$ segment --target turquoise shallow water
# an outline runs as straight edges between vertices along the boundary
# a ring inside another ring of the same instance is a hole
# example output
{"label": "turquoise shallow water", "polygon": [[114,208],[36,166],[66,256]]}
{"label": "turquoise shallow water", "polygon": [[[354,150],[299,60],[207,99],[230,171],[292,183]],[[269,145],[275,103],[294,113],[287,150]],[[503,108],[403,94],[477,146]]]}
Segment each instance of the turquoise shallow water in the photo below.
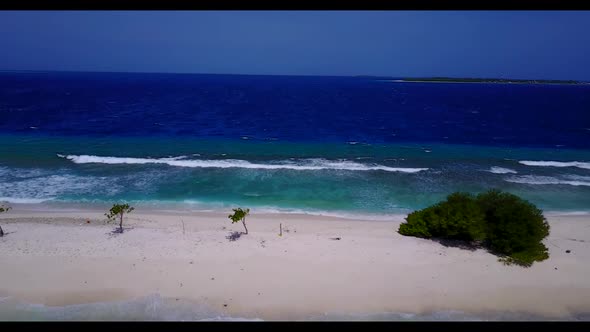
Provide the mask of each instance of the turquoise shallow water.
{"label": "turquoise shallow water", "polygon": [[546,210],[569,211],[590,211],[590,151],[558,148],[506,148],[469,145],[424,144],[310,143],[296,143],[266,140],[141,137],[65,137],[41,135],[1,135],[0,140],[0,200],[18,203],[59,202],[109,202],[122,200],[139,203],[185,204],[198,209],[223,208],[240,205],[269,210],[389,214],[402,213],[427,206],[458,190],[476,193],[491,188],[497,188],[518,194]]}

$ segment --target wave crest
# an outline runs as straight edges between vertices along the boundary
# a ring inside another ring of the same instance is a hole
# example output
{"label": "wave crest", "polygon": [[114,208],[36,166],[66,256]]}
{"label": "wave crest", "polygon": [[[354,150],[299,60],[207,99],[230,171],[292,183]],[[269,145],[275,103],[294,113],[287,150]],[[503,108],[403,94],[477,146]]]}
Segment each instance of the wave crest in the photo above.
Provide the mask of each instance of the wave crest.
{"label": "wave crest", "polygon": [[590,162],[585,162],[573,161],[569,162],[549,161],[531,161],[525,160],[523,161],[519,161],[519,163],[529,166],[534,166],[557,167],[575,167],[585,169],[590,169]]}
{"label": "wave crest", "polygon": [[590,181],[571,180],[557,179],[559,178],[544,176],[540,176],[526,175],[524,176],[512,177],[505,179],[508,182],[525,184],[540,185],[563,184],[567,185],[578,186],[590,186]]}
{"label": "wave crest", "polygon": [[281,169],[298,170],[302,171],[307,170],[338,170],[361,171],[374,171],[378,170],[390,172],[416,173],[422,171],[428,170],[428,168],[409,168],[391,167],[375,164],[367,165],[349,161],[331,161],[323,159],[306,159],[298,162],[288,161],[283,161],[267,163],[254,163],[244,160],[231,159],[215,160],[180,160],[181,157],[169,158],[140,158],[101,156],[87,155],[62,155],[58,154],[58,157],[67,159],[77,164],[95,163],[110,164],[163,164],[180,167],[203,168],[235,168],[258,169]]}
{"label": "wave crest", "polygon": [[505,174],[512,173],[514,174],[518,172],[516,171],[511,169],[499,167],[493,166],[487,171],[496,174]]}

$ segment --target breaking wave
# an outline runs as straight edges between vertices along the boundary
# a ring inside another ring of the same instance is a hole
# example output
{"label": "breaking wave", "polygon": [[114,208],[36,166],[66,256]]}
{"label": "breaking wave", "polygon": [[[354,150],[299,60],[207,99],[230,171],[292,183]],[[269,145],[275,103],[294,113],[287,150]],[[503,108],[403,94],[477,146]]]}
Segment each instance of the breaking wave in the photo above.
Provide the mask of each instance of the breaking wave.
{"label": "breaking wave", "polygon": [[518,172],[516,171],[511,169],[499,167],[493,166],[487,171],[489,172],[497,174],[505,174],[512,173],[514,174]]}
{"label": "breaking wave", "polygon": [[585,169],[590,169],[590,162],[585,162],[573,161],[569,162],[549,161],[531,161],[525,160],[523,161],[519,161],[519,163],[529,166],[533,166],[556,167],[575,167]]}
{"label": "breaking wave", "polygon": [[562,179],[553,177],[545,176],[540,176],[527,175],[523,176],[517,176],[504,179],[508,182],[525,184],[540,185],[549,185],[562,184],[576,186],[590,186],[590,181],[584,181],[581,179]]}
{"label": "breaking wave", "polygon": [[306,159],[296,162],[290,161],[281,161],[265,163],[253,163],[248,161],[235,159],[207,160],[181,159],[185,157],[165,158],[137,158],[85,155],[64,155],[58,154],[58,157],[67,159],[77,164],[95,163],[110,164],[163,164],[180,167],[203,168],[235,168],[258,169],[284,169],[304,171],[307,170],[337,170],[360,171],[376,171],[378,170],[390,172],[416,173],[422,171],[428,170],[428,168],[411,168],[391,167],[375,164],[368,165],[344,160],[338,161],[331,161],[324,159]]}

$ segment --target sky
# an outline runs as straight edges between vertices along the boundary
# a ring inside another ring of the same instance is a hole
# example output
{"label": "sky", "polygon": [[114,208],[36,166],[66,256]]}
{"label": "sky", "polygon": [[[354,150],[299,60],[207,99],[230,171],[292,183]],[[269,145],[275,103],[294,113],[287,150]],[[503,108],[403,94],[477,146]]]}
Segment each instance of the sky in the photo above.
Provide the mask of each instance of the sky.
{"label": "sky", "polygon": [[486,77],[590,80],[590,11],[134,11],[0,11],[0,70],[31,70],[207,73],[230,74],[347,76],[364,75],[406,77],[445,76],[456,77]]}

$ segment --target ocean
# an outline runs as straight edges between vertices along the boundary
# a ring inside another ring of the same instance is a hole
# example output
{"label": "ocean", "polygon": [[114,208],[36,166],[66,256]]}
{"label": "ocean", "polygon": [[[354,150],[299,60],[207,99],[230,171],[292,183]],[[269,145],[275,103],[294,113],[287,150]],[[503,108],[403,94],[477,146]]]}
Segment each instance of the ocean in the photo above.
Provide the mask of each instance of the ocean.
{"label": "ocean", "polygon": [[124,200],[138,206],[171,206],[196,210],[226,209],[241,206],[264,212],[297,212],[344,216],[362,215],[385,220],[389,214],[405,213],[434,204],[453,191],[479,192],[494,188],[516,193],[547,211],[590,212],[590,85],[554,85],[396,82],[394,78],[215,75],[175,74],[22,72],[1,72],[0,77],[0,200],[14,203],[73,204],[108,204]]}

